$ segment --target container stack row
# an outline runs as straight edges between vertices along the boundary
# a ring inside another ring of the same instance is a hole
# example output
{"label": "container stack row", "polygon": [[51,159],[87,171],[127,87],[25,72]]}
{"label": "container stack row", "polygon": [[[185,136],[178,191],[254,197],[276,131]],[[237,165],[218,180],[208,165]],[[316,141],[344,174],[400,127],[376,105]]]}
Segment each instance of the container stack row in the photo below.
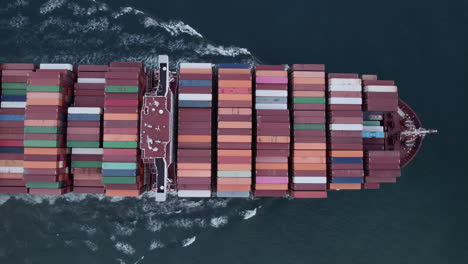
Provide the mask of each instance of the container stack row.
{"label": "container stack row", "polygon": [[366,162],[365,178],[365,182],[364,187],[369,189],[370,188],[379,188],[379,183],[395,183],[397,179],[401,174],[400,161],[400,151],[396,150],[390,150],[380,151],[372,150],[366,152],[365,160]]}
{"label": "container stack row", "polygon": [[177,149],[177,185],[179,197],[211,197],[212,179],[213,148],[212,143],[212,94],[213,72],[211,63],[180,63],[178,94],[178,126]]}
{"label": "container stack row", "polygon": [[385,146],[385,136],[383,124],[383,115],[379,114],[373,114],[368,112],[364,112],[363,131],[362,135],[363,139],[363,144],[364,150],[384,150]]}
{"label": "container stack row", "polygon": [[218,67],[218,78],[217,141],[217,197],[249,197],[252,185],[252,79],[251,66],[246,64],[220,64]]}
{"label": "container stack row", "polygon": [[362,138],[363,126],[362,97],[362,84],[361,80],[357,74],[336,74],[330,73],[328,76],[328,85],[329,109],[328,113],[329,133],[329,176],[331,176],[331,181],[329,189],[333,190],[342,189],[361,189],[364,175],[363,160],[363,142]]}
{"label": "container stack row", "polygon": [[398,107],[398,91],[395,85],[394,81],[388,80],[363,80],[364,90],[363,96],[364,100],[364,111],[390,112],[397,111]]}
{"label": "container stack row", "polygon": [[27,91],[26,114],[25,112],[24,145],[25,149],[24,154],[24,177],[31,194],[61,195],[67,192],[71,191],[71,180],[69,176],[68,157],[68,150],[66,147],[66,128],[67,108],[71,98],[75,76],[73,72],[73,66],[69,64],[40,64],[40,69],[35,72],[29,73]]}
{"label": "container stack row", "polygon": [[77,83],[75,83],[74,98],[74,107],[104,107],[105,83],[105,75],[108,70],[108,65],[79,65],[77,75]]}
{"label": "container stack row", "polygon": [[146,84],[146,75],[144,67],[142,63],[121,62],[112,62],[105,76],[105,81],[104,122],[103,141],[102,182],[105,186],[105,192],[107,196],[138,196],[141,192],[142,188],[144,184],[142,162],[139,154],[139,114],[141,107],[142,97]]}
{"label": "container stack row", "polygon": [[325,66],[314,64],[294,64],[290,72],[290,83],[292,94],[291,98],[293,109],[292,113],[293,125],[292,166],[292,181],[290,182],[291,196],[298,198],[327,198],[327,171],[326,150],[327,146],[326,131]]}
{"label": "container stack row", "polygon": [[284,196],[288,195],[289,175],[290,135],[290,114],[288,108],[288,79],[287,70],[284,65],[257,65],[255,68],[255,98],[256,120],[256,139],[255,168],[256,172],[254,190],[255,188],[255,196]]}
{"label": "container stack row", "polygon": [[34,64],[3,64],[2,75],[0,113],[0,193],[27,193],[26,183],[24,180],[24,169],[23,165],[24,157],[24,125],[26,101],[26,93],[28,74],[35,70]]}

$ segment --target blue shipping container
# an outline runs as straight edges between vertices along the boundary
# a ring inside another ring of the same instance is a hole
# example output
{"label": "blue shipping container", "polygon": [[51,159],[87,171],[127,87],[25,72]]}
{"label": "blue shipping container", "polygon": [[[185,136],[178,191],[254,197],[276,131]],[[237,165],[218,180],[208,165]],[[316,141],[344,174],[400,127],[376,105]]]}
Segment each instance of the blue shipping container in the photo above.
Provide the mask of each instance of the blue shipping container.
{"label": "blue shipping container", "polygon": [[365,138],[383,138],[385,137],[384,132],[379,131],[377,132],[362,132],[362,137]]}
{"label": "blue shipping container", "polygon": [[211,87],[212,85],[212,81],[210,80],[180,80],[179,82],[179,86],[183,86],[198,87]]}
{"label": "blue shipping container", "polygon": [[118,170],[106,169],[102,169],[102,176],[107,177],[130,177],[137,176],[137,170]]}
{"label": "blue shipping container", "polygon": [[0,115],[0,121],[24,121],[24,115]]}
{"label": "blue shipping container", "polygon": [[0,153],[4,154],[5,153],[12,153],[19,154],[24,153],[24,148],[22,147],[0,147]]}
{"label": "blue shipping container", "polygon": [[192,108],[211,108],[212,104],[212,102],[210,101],[184,101],[179,100],[179,104],[178,105],[179,107]]}
{"label": "blue shipping container", "polygon": [[363,163],[363,159],[360,157],[335,157],[331,158],[331,163],[336,164],[359,164]]}
{"label": "blue shipping container", "polygon": [[332,177],[332,183],[363,183],[363,177]]}
{"label": "blue shipping container", "polygon": [[68,120],[75,121],[100,121],[101,119],[101,115],[97,114],[68,114]]}
{"label": "blue shipping container", "polygon": [[25,102],[26,100],[26,96],[22,95],[1,95],[2,101],[13,102]]}

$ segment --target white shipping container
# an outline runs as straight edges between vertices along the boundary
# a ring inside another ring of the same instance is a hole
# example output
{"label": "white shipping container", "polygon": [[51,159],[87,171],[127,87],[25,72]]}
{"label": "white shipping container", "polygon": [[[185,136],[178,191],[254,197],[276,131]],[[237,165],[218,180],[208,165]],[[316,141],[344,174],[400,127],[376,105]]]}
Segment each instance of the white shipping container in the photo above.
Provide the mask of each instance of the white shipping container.
{"label": "white shipping container", "polygon": [[330,84],[343,85],[357,85],[361,86],[361,79],[349,78],[331,78],[328,80],[329,86]]}
{"label": "white shipping container", "polygon": [[327,177],[317,177],[309,176],[311,177],[304,176],[306,177],[293,177],[293,183],[307,183],[318,184],[322,184],[327,183]]}
{"label": "white shipping container", "polygon": [[344,104],[361,105],[362,103],[362,98],[350,97],[330,97],[329,100],[329,104]]}
{"label": "white shipping container", "polygon": [[364,126],[363,129],[364,132],[383,132],[384,130],[383,126]]}
{"label": "white shipping container", "polygon": [[366,85],[368,86],[364,86],[364,91],[367,92],[396,92],[398,91],[397,86],[390,86],[370,85]]}
{"label": "white shipping container", "polygon": [[181,94],[183,93],[179,94],[179,100],[197,101],[211,101],[212,99],[212,94]]}
{"label": "white shipping container", "polygon": [[41,64],[40,65],[40,69],[51,69],[66,70],[73,71],[73,65],[69,64],[51,64],[43,63]]}
{"label": "white shipping container", "polygon": [[78,78],[77,81],[79,83],[104,83],[106,82],[105,78]]}
{"label": "white shipping container", "polygon": [[103,155],[103,148],[72,148],[72,154],[79,155]]}
{"label": "white shipping container", "polygon": [[202,69],[211,69],[213,65],[210,63],[180,63],[180,68],[185,68]]}
{"label": "white shipping container", "polygon": [[102,108],[98,107],[69,107],[68,110],[68,114],[102,114]]}
{"label": "white shipping container", "polygon": [[178,196],[181,197],[204,197],[208,198],[211,197],[211,191],[209,190],[179,190],[178,192]]}
{"label": "white shipping container", "polygon": [[328,91],[362,91],[362,87],[359,85],[329,85],[328,87]]}
{"label": "white shipping container", "polygon": [[244,178],[249,178],[252,176],[251,171],[217,171],[217,176],[220,177],[227,177]]}
{"label": "white shipping container", "polygon": [[8,102],[2,101],[0,104],[1,108],[25,108],[26,106],[26,102],[10,102],[12,101]]}
{"label": "white shipping container", "polygon": [[0,167],[0,173],[24,173],[24,168],[22,167]]}
{"label": "white shipping container", "polygon": [[287,91],[269,90],[256,90],[256,96],[280,97],[286,97],[288,96],[288,92]]}
{"label": "white shipping container", "polygon": [[331,124],[330,126],[330,130],[334,130],[349,131],[362,131],[363,129],[363,125],[361,124]]}
{"label": "white shipping container", "polygon": [[255,104],[256,109],[265,110],[282,110],[287,109],[287,104],[265,104],[261,103],[263,104]]}

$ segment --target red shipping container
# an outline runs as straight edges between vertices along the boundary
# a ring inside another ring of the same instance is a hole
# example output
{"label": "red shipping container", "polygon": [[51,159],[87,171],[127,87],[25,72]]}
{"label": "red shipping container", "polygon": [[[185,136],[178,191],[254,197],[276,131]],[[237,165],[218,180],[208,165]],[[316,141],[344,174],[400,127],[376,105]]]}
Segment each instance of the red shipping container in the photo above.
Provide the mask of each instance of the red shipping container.
{"label": "red shipping container", "polygon": [[363,164],[331,164],[330,167],[333,170],[363,170]]}
{"label": "red shipping container", "polygon": [[355,79],[359,79],[359,74],[351,73],[328,73],[328,78],[346,78],[344,79],[350,78]]}
{"label": "red shipping container", "polygon": [[291,68],[293,72],[294,71],[325,71],[325,65],[323,64],[293,64]]}
{"label": "red shipping container", "polygon": [[324,130],[294,130],[293,132],[295,137],[325,137],[326,133],[326,131]]}
{"label": "red shipping container", "polygon": [[288,177],[289,173],[288,174],[288,170],[256,170],[255,172],[255,176],[258,177]]}
{"label": "red shipping container", "polygon": [[257,149],[271,150],[275,149],[282,150],[289,150],[290,148],[290,144],[288,143],[257,143]]}
{"label": "red shipping container", "polygon": [[326,177],[327,175],[327,171],[325,170],[293,170],[292,173],[293,175],[291,176],[300,177]]}
{"label": "red shipping container", "polygon": [[26,181],[22,179],[0,179],[0,186],[24,186],[26,185]]}
{"label": "red shipping container", "polygon": [[206,149],[208,150],[202,149],[178,149],[177,151],[177,155],[180,156],[211,156],[211,149]]}
{"label": "red shipping container", "polygon": [[326,190],[327,188],[327,184],[292,184],[291,188],[294,190]]}
{"label": "red shipping container", "polygon": [[4,186],[0,186],[0,193],[27,193],[27,189],[28,190],[26,187],[22,187]]}
{"label": "red shipping container", "polygon": [[252,148],[252,144],[250,143],[239,143],[235,142],[231,143],[225,143],[227,142],[219,143],[218,141],[217,146],[217,148],[220,149],[250,149]]}
{"label": "red shipping container", "polygon": [[293,197],[298,198],[327,198],[327,192],[325,191],[292,191],[291,194]]}
{"label": "red shipping container", "polygon": [[94,90],[103,90],[103,92],[105,88],[105,84],[101,83],[75,83],[74,87],[76,92],[76,90],[87,90],[89,89]]}
{"label": "red shipping container", "polygon": [[105,193],[105,189],[102,187],[74,187],[73,190],[74,193],[82,193],[99,194],[103,194]]}
{"label": "red shipping container", "polygon": [[29,188],[29,194],[38,195],[62,195],[66,193],[67,192],[67,188],[55,189],[37,189]]}
{"label": "red shipping container", "polygon": [[211,184],[178,184],[178,189],[181,190],[211,190]]}
{"label": "red shipping container", "polygon": [[177,162],[180,163],[212,163],[211,156],[181,156],[177,158]]}
{"label": "red shipping container", "polygon": [[177,183],[180,184],[211,184],[211,178],[205,177],[177,177]]}
{"label": "red shipping container", "polygon": [[132,128],[133,127],[138,127],[138,121],[127,121],[123,120],[125,121],[104,121],[104,127],[107,128],[117,128],[121,127],[123,128],[128,127]]}
{"label": "red shipping container", "polygon": [[255,196],[258,197],[284,197],[287,195],[287,191],[285,189],[284,191],[280,190],[255,190]]}

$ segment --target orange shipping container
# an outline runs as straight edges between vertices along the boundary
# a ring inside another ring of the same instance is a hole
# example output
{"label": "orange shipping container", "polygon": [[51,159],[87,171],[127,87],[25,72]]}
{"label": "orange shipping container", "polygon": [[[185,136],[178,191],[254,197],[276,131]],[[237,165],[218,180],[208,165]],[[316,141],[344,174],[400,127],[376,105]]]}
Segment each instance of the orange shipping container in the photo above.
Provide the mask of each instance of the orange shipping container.
{"label": "orange shipping container", "polygon": [[63,97],[64,96],[60,93],[52,92],[28,92],[26,95],[28,100],[29,99],[62,99]]}
{"label": "orange shipping container", "polygon": [[261,77],[287,77],[287,71],[269,70],[257,70],[255,73],[256,76]]}
{"label": "orange shipping container", "polygon": [[180,68],[179,71],[180,73],[197,74],[212,74],[212,69],[205,69],[187,68]]}
{"label": "orange shipping container", "polygon": [[293,83],[296,84],[325,84],[325,79],[323,78],[306,78],[296,77],[298,78],[293,78]]}
{"label": "orange shipping container", "polygon": [[234,178],[220,177],[217,179],[217,183],[220,184],[240,184],[244,185],[246,184],[250,186],[250,185],[252,182],[251,178]]}
{"label": "orange shipping container", "polygon": [[252,142],[252,137],[250,136],[226,135],[219,135],[218,138],[218,142],[237,142],[248,143]]}
{"label": "orange shipping container", "polygon": [[257,142],[262,143],[289,143],[290,141],[290,137],[288,136],[257,136]]}
{"label": "orange shipping container", "polygon": [[252,82],[249,80],[219,80],[218,83],[218,87],[242,87],[249,88],[252,86]]}
{"label": "orange shipping container", "polygon": [[0,167],[19,167],[23,166],[23,160],[0,160]]}
{"label": "orange shipping container", "polygon": [[218,114],[221,115],[250,115],[252,114],[252,110],[249,108],[219,108],[218,110]]}
{"label": "orange shipping container", "polygon": [[250,150],[225,150],[219,149],[218,152],[218,156],[236,156],[247,157],[251,157],[252,155],[252,151]]}
{"label": "orange shipping container", "polygon": [[256,163],[256,169],[259,170],[288,170],[288,163]]}
{"label": "orange shipping container", "polygon": [[219,122],[218,123],[218,128],[246,128],[251,129],[252,127],[252,122],[245,122],[227,121],[221,121]]}
{"label": "orange shipping container", "polygon": [[251,75],[251,70],[249,69],[235,69],[221,68],[223,69],[218,69],[219,74],[220,73],[231,74],[242,74]]}
{"label": "orange shipping container", "polygon": [[294,163],[293,165],[293,169],[296,170],[326,170],[327,167],[326,164],[310,164]]}
{"label": "orange shipping container", "polygon": [[211,177],[211,170],[177,170],[177,176],[180,177]]}
{"label": "orange shipping container", "polygon": [[218,170],[229,171],[247,170],[251,170],[252,168],[251,164],[218,164]]}
{"label": "orange shipping container", "polygon": [[193,169],[196,170],[211,170],[211,163],[178,163],[177,168],[180,170],[186,169],[187,170]]}
{"label": "orange shipping container", "polygon": [[21,173],[0,173],[0,179],[21,179],[23,178],[23,174]]}
{"label": "orange shipping container", "polygon": [[114,113],[105,113],[104,116],[104,120],[115,120],[119,121],[123,120],[128,121],[134,121],[138,120],[139,116],[140,115],[136,113],[132,114]]}
{"label": "orange shipping container", "polygon": [[116,189],[109,190],[111,189],[106,189],[106,191],[105,195],[108,196],[119,196],[132,197],[136,197],[140,195],[140,190],[114,190]]}
{"label": "orange shipping container", "polygon": [[292,91],[293,97],[325,97],[325,92],[323,91]]}
{"label": "orange shipping container", "polygon": [[330,185],[330,189],[335,190],[356,190],[361,189],[361,184],[357,183],[331,183]]}
{"label": "orange shipping container", "polygon": [[23,167],[26,168],[60,168],[63,166],[62,162],[57,162],[39,161],[24,161],[23,163]]}
{"label": "orange shipping container", "polygon": [[228,101],[252,101],[252,95],[250,94],[219,94],[218,97],[219,100]]}
{"label": "orange shipping container", "polygon": [[39,155],[54,155],[67,154],[67,149],[65,148],[24,148],[24,154]]}
{"label": "orange shipping container", "polygon": [[324,143],[294,143],[293,149],[303,149],[314,150],[314,149],[318,150],[322,149],[326,149],[326,144]]}
{"label": "orange shipping container", "polygon": [[217,190],[220,191],[250,191],[251,189],[251,185],[249,184],[218,184],[217,186]]}
{"label": "orange shipping container", "polygon": [[294,150],[293,153],[293,157],[326,157],[326,151],[322,150]]}
{"label": "orange shipping container", "polygon": [[255,185],[255,189],[258,190],[287,190],[288,188],[288,184],[283,184],[265,183],[256,183]]}
{"label": "orange shipping container", "polygon": [[61,121],[55,120],[25,120],[24,123],[25,126],[41,126],[58,127],[60,122]]}
{"label": "orange shipping container", "polygon": [[361,151],[331,151],[331,157],[363,157],[363,152]]}
{"label": "orange shipping container", "polygon": [[104,134],[104,141],[136,141],[138,140],[138,136],[134,135],[128,135],[110,134]]}
{"label": "orange shipping container", "polygon": [[202,142],[211,142],[211,136],[207,136],[191,135],[178,135],[178,141],[181,142],[197,142],[201,143]]}
{"label": "orange shipping container", "polygon": [[303,71],[294,71],[292,74],[293,77],[304,77],[321,78],[325,78],[325,72],[321,72]]}
{"label": "orange shipping container", "polygon": [[326,157],[293,157],[293,163],[312,163],[317,164],[322,163],[326,163]]}
{"label": "orange shipping container", "polygon": [[102,174],[73,174],[73,179],[76,180],[100,180],[102,178]]}
{"label": "orange shipping container", "polygon": [[35,99],[27,98],[26,104],[32,106],[30,105],[43,106],[62,106],[63,104],[62,96],[61,98],[55,99]]}

